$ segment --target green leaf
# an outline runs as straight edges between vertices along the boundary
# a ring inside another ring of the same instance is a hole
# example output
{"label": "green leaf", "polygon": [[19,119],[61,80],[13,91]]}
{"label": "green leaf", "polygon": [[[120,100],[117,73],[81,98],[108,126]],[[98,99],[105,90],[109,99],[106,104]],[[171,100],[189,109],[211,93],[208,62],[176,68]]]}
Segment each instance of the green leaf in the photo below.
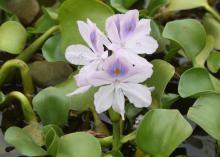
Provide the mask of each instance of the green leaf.
{"label": "green leaf", "polygon": [[69,110],[69,100],[67,96],[60,90],[56,88],[52,87],[47,87],[49,88],[44,89],[37,94],[34,98],[32,103],[33,103],[34,110],[37,112],[44,125],[51,124],[62,126],[67,122]]}
{"label": "green leaf", "polygon": [[[80,111],[84,111],[88,110],[90,105],[93,104],[94,100],[94,93],[98,90],[95,88],[91,88],[86,92],[84,93],[71,96],[70,97],[70,108],[73,110]],[[74,75],[71,75],[67,80],[62,83],[59,84],[55,86],[56,88],[60,89],[63,93],[68,94],[72,92],[78,88],[78,87],[75,81]]]}
{"label": "green leaf", "polygon": [[169,0],[169,4],[167,8],[165,9],[168,11],[175,11],[184,10],[196,8],[201,7],[206,7],[208,4],[207,0]]}
{"label": "green leaf", "polygon": [[4,93],[0,91],[0,105],[5,102],[6,97]]}
{"label": "green leaf", "polygon": [[124,155],[119,151],[115,152],[111,152],[111,153],[104,156],[105,157],[124,157]]}
{"label": "green leaf", "polygon": [[61,137],[59,146],[57,152],[57,156],[55,157],[101,157],[101,147],[98,140],[94,137],[93,136],[86,133],[78,132],[79,133],[74,133],[66,135],[62,137]]}
{"label": "green leaf", "polygon": [[184,98],[189,97],[197,97],[205,93],[214,92],[220,92],[220,82],[215,77],[208,73],[208,71],[202,68],[192,68],[186,71],[181,75],[178,87],[178,92],[180,95],[180,96]]}
{"label": "green leaf", "polygon": [[51,62],[56,61],[65,61],[65,57],[63,53],[61,53],[60,43],[61,41],[61,35],[59,34],[57,34],[47,40],[44,44],[42,48],[42,52],[44,57],[46,60]]}
{"label": "green leaf", "polygon": [[117,10],[118,11],[124,13],[128,11],[129,7],[130,7],[138,0],[110,0],[110,2],[111,6]]}
{"label": "green leaf", "polygon": [[207,94],[198,98],[196,102],[194,104],[189,110],[187,116],[187,117],[193,121],[206,131],[206,132],[217,140],[220,140],[220,125],[219,121],[220,117],[220,104],[219,106],[220,98],[220,94],[214,93],[210,93],[212,94]]}
{"label": "green leaf", "polygon": [[[153,108],[157,107],[161,107],[162,103],[161,104],[161,99],[164,94],[164,91],[168,83],[173,76],[175,72],[175,70],[173,66],[167,62],[162,60],[160,60],[156,59],[158,60],[154,60],[151,62],[153,65],[153,73],[152,77],[148,80],[147,79],[146,84],[150,87],[154,87],[155,89],[152,93],[153,100],[152,105]],[[162,78],[164,79],[161,79]]]}
{"label": "green leaf", "polygon": [[[176,42],[181,46],[185,53],[187,57],[193,61],[195,60],[195,58],[205,46],[206,42],[206,33],[204,28],[201,23],[196,20],[192,19],[186,19],[182,20],[178,20],[170,22],[167,23],[164,29],[163,33],[163,37],[171,40]],[[180,33],[181,35],[181,36],[179,35]]]}
{"label": "green leaf", "polygon": [[170,0],[150,0],[146,1],[147,3],[145,9],[146,7],[147,13],[148,11],[151,16],[155,14],[160,8],[160,7],[165,5]]}
{"label": "green leaf", "polygon": [[207,65],[209,70],[214,73],[218,72],[218,71],[220,68],[220,61],[219,63],[220,59],[220,53],[218,52],[213,51],[209,56],[207,61]]}
{"label": "green leaf", "polygon": [[62,130],[59,126],[52,124],[50,124],[45,126],[44,125],[43,130],[44,134],[46,135],[48,132],[49,131],[52,129],[56,132],[56,134],[60,137],[64,134]]}
{"label": "green leaf", "polygon": [[59,145],[60,140],[59,133],[60,135],[60,131],[63,131],[60,128],[55,125],[46,125],[48,126],[44,127],[45,140],[45,144],[47,149],[48,154],[52,156],[56,156],[57,152],[57,149]]}
{"label": "green leaf", "polygon": [[220,49],[220,24],[216,19],[211,16],[212,15],[206,14],[208,15],[205,15],[202,22],[205,28],[207,33],[213,36],[215,40],[215,47],[216,49]]}
{"label": "green leaf", "polygon": [[214,46],[214,42],[215,42],[214,38],[210,35],[207,35],[206,42],[206,44],[204,48],[195,58],[194,66],[197,67],[203,67],[203,68],[205,67],[205,63],[209,56],[211,51],[213,50]]}
{"label": "green leaf", "polygon": [[33,139],[20,128],[16,127],[11,127],[6,131],[5,136],[5,138],[6,142],[14,146],[17,150],[18,151],[24,155],[29,156],[42,156],[47,155],[46,151],[36,144]]}
{"label": "green leaf", "polygon": [[53,26],[54,26],[58,23],[53,19],[51,18],[50,13],[51,11],[49,9],[43,8],[43,10],[44,14],[40,17],[34,25],[34,27],[30,27],[28,28],[28,32],[33,33],[43,33],[47,31],[47,30]]}
{"label": "green leaf", "polygon": [[43,146],[44,145],[43,132],[42,126],[37,122],[32,122],[32,123],[24,127],[23,129],[27,135],[29,135],[34,141],[34,142],[40,146]]}
{"label": "green leaf", "polygon": [[33,62],[30,66],[30,73],[35,83],[36,84],[41,87],[46,87],[54,85],[62,82],[66,80],[73,71],[71,67],[68,63],[61,61],[54,62],[40,61],[35,61],[37,62]]}
{"label": "green leaf", "polygon": [[136,108],[133,104],[127,103],[129,104],[126,104],[125,108],[125,112],[126,116],[131,124],[133,124],[134,120],[135,122],[135,118],[142,110],[142,108]]}
{"label": "green leaf", "polygon": [[99,1],[95,0],[68,0],[64,1],[59,10],[58,16],[61,27],[61,32],[62,38],[61,49],[63,53],[65,49],[68,45],[74,44],[85,43],[79,33],[77,23],[78,20],[85,20],[88,18],[97,24],[98,27],[103,31],[105,26],[105,22],[106,18],[114,14],[114,13],[110,7],[109,7],[105,4]]}
{"label": "green leaf", "polygon": [[23,24],[27,25],[31,23],[35,18],[38,14],[40,10],[40,8],[38,2],[35,0],[4,0],[6,1],[5,3],[7,11],[16,15],[20,20]]}
{"label": "green leaf", "polygon": [[118,11],[122,13],[124,13],[128,11],[127,7],[126,9],[123,3],[123,0],[110,0],[110,2],[111,6],[117,10]]}
{"label": "green leaf", "polygon": [[137,131],[137,136],[136,138],[138,147],[144,152],[149,155],[156,157],[168,157],[184,140],[190,136],[192,132],[192,128],[189,123],[185,120],[179,112],[178,110],[177,110],[156,109],[148,112],[146,114],[139,127]]}
{"label": "green leaf", "polygon": [[162,100],[163,107],[161,108],[170,109],[172,104],[176,102],[176,101],[180,99],[180,96],[176,94],[170,93],[163,95]]}
{"label": "green leaf", "polygon": [[0,28],[0,50],[5,51],[12,54],[19,54],[23,49],[25,45],[27,37],[27,33],[24,27],[19,23],[15,21],[10,21],[3,23]]}

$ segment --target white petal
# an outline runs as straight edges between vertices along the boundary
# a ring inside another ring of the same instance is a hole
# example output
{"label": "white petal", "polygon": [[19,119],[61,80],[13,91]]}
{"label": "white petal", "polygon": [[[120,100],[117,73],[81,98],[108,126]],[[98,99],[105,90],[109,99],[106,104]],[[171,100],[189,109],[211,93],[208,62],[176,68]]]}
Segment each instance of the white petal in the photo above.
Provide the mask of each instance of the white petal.
{"label": "white petal", "polygon": [[87,91],[92,87],[90,86],[85,86],[81,87],[77,89],[71,93],[69,93],[65,96],[70,96],[74,95],[81,94]]}
{"label": "white petal", "polygon": [[125,48],[123,56],[124,54],[126,57],[132,64],[137,65],[149,65],[147,66],[152,67],[152,65],[144,58],[135,53],[129,49],[126,50]]}
{"label": "white petal", "polygon": [[138,23],[137,27],[136,28],[134,36],[135,35],[149,35],[151,31],[150,19],[141,19]]}
{"label": "white petal", "polygon": [[146,80],[152,76],[153,72],[153,65],[151,63],[147,62],[146,64],[142,64],[138,65],[136,64],[135,66],[130,69],[126,76],[123,80],[123,82],[138,83],[144,82]]}
{"label": "white petal", "polygon": [[151,54],[155,52],[158,47],[158,44],[156,40],[150,36],[143,36],[139,38],[132,38],[131,40],[127,41],[126,45],[126,49],[127,48],[129,49],[135,53],[140,54],[145,54],[143,53],[150,54]]}
{"label": "white petal", "polygon": [[146,107],[150,106],[150,105],[152,101],[152,99],[150,90],[146,86],[139,84],[125,83],[121,83],[121,87],[123,91],[123,92],[129,100],[130,102],[134,104],[135,107],[139,108]]}
{"label": "white petal", "polygon": [[112,42],[120,42],[120,37],[119,33],[121,32],[119,32],[120,26],[120,16],[122,15],[112,15],[114,16],[109,16],[111,17],[107,18],[105,27],[107,34],[107,35]]}
{"label": "white petal", "polygon": [[120,37],[122,40],[126,40],[128,37],[132,37],[134,33],[138,23],[139,19],[139,14],[138,10],[131,10],[127,12],[126,11],[126,15],[125,13],[120,20]]}
{"label": "white petal", "polygon": [[114,99],[112,107],[114,111],[115,111],[121,115],[123,120],[124,120],[125,108],[125,101],[123,93],[121,89],[120,88],[116,88],[118,89],[115,89],[114,96],[113,101]]}
{"label": "white petal", "polygon": [[65,58],[71,63],[77,65],[86,65],[92,61],[92,60],[96,59],[96,56],[95,55],[90,49],[83,45],[72,45],[68,47],[67,48],[65,54]]}
{"label": "white petal", "polygon": [[96,71],[98,72],[93,72],[89,77],[88,81],[90,82],[88,83],[94,86],[99,86],[103,85],[110,84],[113,82],[113,78],[110,77],[106,72],[102,71]]}
{"label": "white petal", "polygon": [[91,41],[90,39],[90,35],[92,31],[92,28],[93,30],[95,26],[93,25],[95,24],[90,23],[88,24],[82,21],[77,21],[78,26],[79,30],[80,33],[82,37],[90,47],[91,49],[92,47]]}
{"label": "white petal", "polygon": [[101,113],[107,110],[112,106],[114,93],[114,86],[112,85],[107,85],[109,86],[104,86],[99,88],[98,92],[95,93],[94,98],[94,103],[97,113]]}

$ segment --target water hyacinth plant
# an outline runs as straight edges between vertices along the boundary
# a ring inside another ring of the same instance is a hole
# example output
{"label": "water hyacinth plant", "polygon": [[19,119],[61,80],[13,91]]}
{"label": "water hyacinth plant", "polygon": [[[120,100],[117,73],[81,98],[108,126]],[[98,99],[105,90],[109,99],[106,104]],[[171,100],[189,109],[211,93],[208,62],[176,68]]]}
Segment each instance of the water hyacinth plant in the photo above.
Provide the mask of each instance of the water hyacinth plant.
{"label": "water hyacinth plant", "polygon": [[[138,52],[155,52],[158,47],[157,42],[149,35],[150,31],[150,20],[143,19],[139,22],[139,15],[138,10],[132,10],[124,14],[113,15],[106,20],[106,29],[110,42],[101,31],[88,19],[86,24],[80,21],[78,23],[80,34],[93,51],[81,45],[72,45],[67,48],[66,53],[66,59],[71,63],[78,65],[85,65],[76,76],[76,83],[81,87],[72,93],[68,94],[69,96],[83,92],[84,92],[93,86],[101,86],[109,84],[109,86],[105,86],[99,89],[97,93],[93,96],[95,97],[94,104],[97,112],[102,113],[112,107],[115,112],[121,114],[123,120],[124,119],[125,109],[125,102],[124,95],[126,95],[130,102],[134,104],[137,108],[144,107],[148,107],[151,103],[152,100],[150,90],[146,86],[137,84],[146,81],[153,73],[152,66],[153,65],[143,58],[138,56]],[[104,51],[104,45],[112,51],[111,57],[109,54],[108,50]]]}
{"label": "water hyacinth plant", "polygon": [[219,50],[220,22],[219,8],[220,4],[219,0],[85,0],[18,0],[1,0],[0,5],[0,89],[1,133],[0,139],[1,145],[0,156],[4,157],[33,156],[68,157],[205,157],[220,157],[220,126],[219,122],[220,114],[220,85],[219,68],[220,54]]}

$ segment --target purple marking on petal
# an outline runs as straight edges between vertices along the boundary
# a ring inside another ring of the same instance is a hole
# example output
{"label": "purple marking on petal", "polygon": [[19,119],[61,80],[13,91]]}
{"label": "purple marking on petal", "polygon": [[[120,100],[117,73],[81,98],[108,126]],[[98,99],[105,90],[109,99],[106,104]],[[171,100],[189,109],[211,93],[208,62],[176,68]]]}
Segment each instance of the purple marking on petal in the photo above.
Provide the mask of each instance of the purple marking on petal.
{"label": "purple marking on petal", "polygon": [[96,51],[98,50],[97,45],[97,34],[96,30],[93,30],[90,35],[90,39],[93,47]]}
{"label": "purple marking on petal", "polygon": [[119,16],[120,15],[116,16],[116,19],[115,24],[118,31],[118,32],[120,38],[120,30],[121,32],[120,27],[120,21]]}
{"label": "purple marking on petal", "polygon": [[123,77],[123,76],[127,74],[128,70],[129,70],[127,66],[122,63],[119,59],[118,59],[114,61],[107,70],[108,74],[113,78]]}
{"label": "purple marking on petal", "polygon": [[124,24],[123,35],[123,37],[126,37],[130,34],[134,32],[136,28],[137,22],[134,16]]}

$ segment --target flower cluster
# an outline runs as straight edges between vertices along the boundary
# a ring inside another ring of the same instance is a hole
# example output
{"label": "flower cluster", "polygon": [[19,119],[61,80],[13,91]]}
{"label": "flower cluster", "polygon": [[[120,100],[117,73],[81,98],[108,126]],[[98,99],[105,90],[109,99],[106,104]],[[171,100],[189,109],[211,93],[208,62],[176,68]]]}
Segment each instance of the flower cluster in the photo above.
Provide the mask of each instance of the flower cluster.
{"label": "flower cluster", "polygon": [[150,78],[153,72],[152,64],[138,54],[152,54],[158,47],[157,41],[150,36],[151,27],[150,26],[150,19],[143,19],[139,20],[139,12],[136,10],[131,10],[124,14],[117,14],[110,17],[106,20],[106,32],[107,36],[97,28],[96,24],[88,19],[86,23],[82,21],[78,21],[79,32],[84,40],[88,44],[89,48],[83,45],[71,45],[66,49],[65,58],[71,63],[77,65],[83,65],[79,73],[75,77],[77,84],[80,87],[72,93],[68,94],[68,96],[85,92],[92,86],[96,87],[101,86],[94,96],[94,104],[97,112],[102,113],[112,107],[114,111],[118,112],[124,120],[125,106],[125,97],[138,108],[147,107],[151,104],[152,99],[150,89],[144,85],[139,84]]}

